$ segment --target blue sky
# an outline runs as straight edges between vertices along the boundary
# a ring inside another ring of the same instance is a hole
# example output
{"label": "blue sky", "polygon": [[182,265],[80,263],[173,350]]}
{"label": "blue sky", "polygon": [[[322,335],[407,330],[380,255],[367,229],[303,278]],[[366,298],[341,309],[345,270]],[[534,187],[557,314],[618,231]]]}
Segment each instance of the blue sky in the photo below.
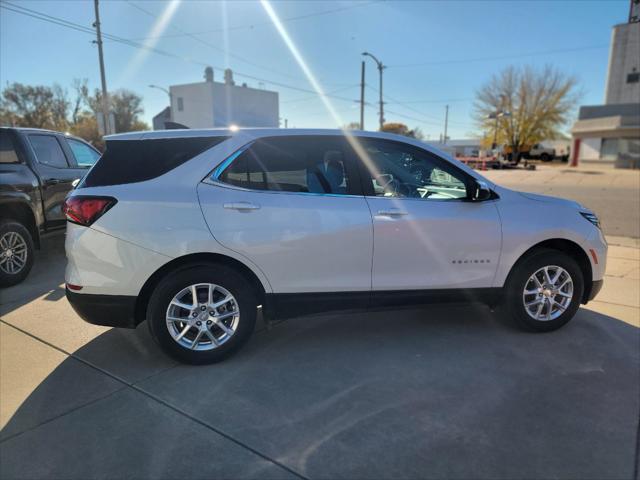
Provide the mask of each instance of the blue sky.
{"label": "blue sky", "polygon": [[[412,127],[419,126],[428,138],[436,140],[443,130],[445,104],[450,106],[449,136],[460,139],[476,131],[470,117],[474,92],[494,74],[509,65],[553,65],[578,78],[583,104],[597,104],[603,101],[611,27],[627,20],[629,0],[609,1],[275,1],[271,2],[288,33],[324,90],[338,97],[329,99],[344,122],[359,121],[358,105],[361,52],[369,50],[388,66],[383,76],[388,121],[400,121]],[[147,45],[175,56],[166,56],[106,39],[104,43],[108,89],[128,88],[143,96],[146,122],[168,103],[165,93],[148,88],[148,84],[167,85],[202,81],[204,64],[213,66],[216,80],[222,80],[222,68],[233,68],[236,81],[280,92],[280,114],[293,127],[335,127],[335,121],[318,98],[304,90],[314,90],[259,2],[248,1],[218,1],[186,0],[170,2],[146,0],[100,1],[103,32]],[[100,87],[97,51],[91,35],[0,8],[0,85],[15,82],[69,86],[74,78],[87,78],[92,88]],[[0,0],[91,28],[94,17],[93,1]],[[378,76],[373,63],[368,60],[366,101],[377,101]],[[365,126],[370,129],[377,127],[377,104],[366,108]]]}

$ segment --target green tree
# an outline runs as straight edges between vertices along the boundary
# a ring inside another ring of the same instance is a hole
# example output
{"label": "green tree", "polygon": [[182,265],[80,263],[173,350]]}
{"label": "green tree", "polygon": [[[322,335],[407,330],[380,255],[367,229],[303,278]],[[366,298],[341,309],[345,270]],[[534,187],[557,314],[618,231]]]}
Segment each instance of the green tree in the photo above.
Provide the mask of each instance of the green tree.
{"label": "green tree", "polygon": [[520,158],[520,154],[532,145],[543,140],[558,138],[561,134],[561,129],[567,124],[575,109],[580,96],[576,91],[577,82],[575,78],[567,75],[550,66],[540,69],[529,67],[520,68],[511,66],[494,76],[476,92],[476,99],[474,105],[474,118],[479,127],[484,131],[487,138],[493,138],[497,131],[497,143],[507,145],[517,163]]}

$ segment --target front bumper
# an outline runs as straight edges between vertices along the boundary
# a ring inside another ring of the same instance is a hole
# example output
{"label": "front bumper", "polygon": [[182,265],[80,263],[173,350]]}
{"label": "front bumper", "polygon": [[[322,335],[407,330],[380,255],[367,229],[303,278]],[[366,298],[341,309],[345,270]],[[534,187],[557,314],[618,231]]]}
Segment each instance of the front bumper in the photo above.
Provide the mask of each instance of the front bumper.
{"label": "front bumper", "polygon": [[589,301],[593,300],[600,291],[602,289],[604,280],[594,280],[591,285],[591,286],[590,290],[586,291],[585,294],[585,304]]}
{"label": "front bumper", "polygon": [[82,294],[73,292],[66,288],[66,297],[73,308],[80,317],[87,322],[92,324],[106,326],[126,328],[135,328],[137,324],[135,317],[135,309],[137,297],[133,296],[115,295]]}

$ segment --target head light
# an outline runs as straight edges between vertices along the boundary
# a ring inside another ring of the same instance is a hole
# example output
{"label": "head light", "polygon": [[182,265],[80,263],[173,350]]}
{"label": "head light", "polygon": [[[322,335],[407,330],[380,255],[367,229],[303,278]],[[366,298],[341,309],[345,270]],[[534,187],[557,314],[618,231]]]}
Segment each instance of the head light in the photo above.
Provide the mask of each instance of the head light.
{"label": "head light", "polygon": [[598,228],[602,228],[601,227],[598,217],[594,214],[590,212],[580,212],[581,215],[587,220]]}

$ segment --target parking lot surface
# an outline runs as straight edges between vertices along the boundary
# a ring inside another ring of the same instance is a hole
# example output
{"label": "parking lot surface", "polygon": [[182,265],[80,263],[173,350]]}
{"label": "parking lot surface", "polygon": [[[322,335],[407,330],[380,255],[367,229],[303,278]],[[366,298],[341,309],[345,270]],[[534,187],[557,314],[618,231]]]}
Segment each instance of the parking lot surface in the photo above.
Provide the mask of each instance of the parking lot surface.
{"label": "parking lot surface", "polygon": [[590,208],[602,219],[604,232],[609,236],[640,237],[640,170],[616,169],[607,166],[591,165],[584,165],[578,168],[572,168],[563,163],[555,162],[551,164],[538,163],[534,171],[521,169],[515,170],[492,170],[481,173],[493,181],[508,188],[572,199]]}
{"label": "parking lot surface", "polygon": [[64,256],[62,236],[48,239],[27,282],[0,292],[0,478],[443,478],[537,478],[632,479],[637,471],[640,398],[640,247],[638,239],[611,236],[606,285],[596,301],[582,307],[574,320],[558,332],[539,334],[522,333],[483,306],[438,306],[422,309],[296,318],[266,330],[260,321],[253,338],[241,352],[224,363],[201,367],[179,365],[163,355],[150,338],[144,323],[135,330],[118,330],[86,324],[75,315],[63,295]]}

